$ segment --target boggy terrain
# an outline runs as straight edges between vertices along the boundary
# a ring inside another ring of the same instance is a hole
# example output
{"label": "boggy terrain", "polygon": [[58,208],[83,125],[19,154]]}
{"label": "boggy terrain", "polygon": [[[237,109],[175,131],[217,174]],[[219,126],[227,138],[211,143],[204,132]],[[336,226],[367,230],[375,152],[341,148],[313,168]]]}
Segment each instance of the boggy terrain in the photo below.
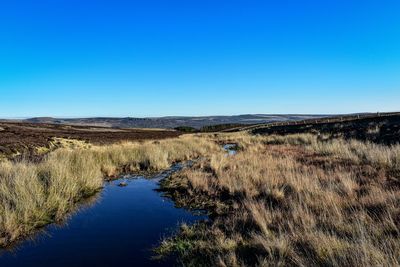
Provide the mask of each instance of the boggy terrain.
{"label": "boggy terrain", "polygon": [[165,240],[157,250],[161,255],[178,254],[184,266],[400,266],[400,146],[384,146],[352,140],[334,139],[309,134],[281,136],[251,136],[238,134],[234,135],[219,135],[216,139],[220,142],[236,142],[239,147],[238,153],[231,156],[221,153],[214,154],[197,162],[194,166],[170,177],[162,182],[162,190],[174,199],[178,205],[207,210],[212,219],[208,222],[190,226],[183,225],[176,236]]}
{"label": "boggy terrain", "polygon": [[[233,133],[192,134],[164,140],[120,143],[115,144],[59,147],[48,153],[39,161],[33,162],[29,159],[11,160],[3,159],[0,163],[0,246],[7,246],[33,233],[39,228],[49,223],[62,221],[81,201],[102,188],[104,179],[112,179],[120,173],[163,170],[175,162],[196,159],[193,165],[163,180],[159,188],[179,206],[204,211],[209,215],[209,220],[191,226],[183,225],[177,235],[165,239],[156,250],[160,257],[171,254],[177,255],[181,265],[189,266],[395,266],[400,264],[400,144],[388,146],[323,134],[267,135],[253,135],[246,132]],[[221,148],[221,144],[236,143],[237,153],[231,156]]]}
{"label": "boggy terrain", "polygon": [[39,228],[53,222],[62,222],[68,215],[81,201],[99,191],[103,186],[104,180],[116,178],[121,173],[155,172],[169,168],[175,162],[180,162],[206,155],[221,149],[218,145],[207,140],[191,136],[156,141],[130,142],[99,146],[99,145],[84,146],[71,148],[67,147],[59,148],[45,155],[41,161],[33,162],[28,159],[14,160],[0,160],[0,247],[8,246],[21,239],[34,233]]}

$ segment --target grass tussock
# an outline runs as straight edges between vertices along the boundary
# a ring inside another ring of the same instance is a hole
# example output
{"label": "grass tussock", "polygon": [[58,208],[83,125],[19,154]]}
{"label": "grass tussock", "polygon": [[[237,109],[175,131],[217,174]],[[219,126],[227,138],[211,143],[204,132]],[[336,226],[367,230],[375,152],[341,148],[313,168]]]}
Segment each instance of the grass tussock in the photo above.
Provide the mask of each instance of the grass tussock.
{"label": "grass tussock", "polygon": [[263,138],[263,142],[267,144],[297,145],[301,145],[307,148],[309,151],[320,154],[324,156],[328,156],[361,164],[367,164],[372,165],[377,168],[387,168],[396,171],[400,171],[400,146],[398,145],[386,146],[368,142],[363,142],[355,140],[331,139],[326,135],[318,136],[310,134],[294,134],[296,135],[280,136],[268,136]]}
{"label": "grass tussock", "polygon": [[176,236],[165,240],[158,249],[159,254],[178,253],[184,265],[191,266],[400,266],[400,146],[383,146],[355,141],[336,140],[312,135],[273,136],[261,137],[234,134],[214,137],[225,142],[237,141],[241,150],[234,156],[216,154],[173,176],[164,181],[163,187],[180,205],[206,209],[212,214],[210,222],[183,227]]}
{"label": "grass tussock", "polygon": [[206,138],[198,138],[191,136],[183,136],[179,138],[159,141],[149,141],[141,143],[124,143],[105,146],[95,146],[77,145],[71,141],[57,140],[64,143],[63,147],[47,154],[41,162],[35,164],[23,159],[18,162],[4,161],[0,162],[0,246],[5,246],[16,240],[31,233],[36,229],[51,222],[61,222],[65,217],[75,206],[77,202],[99,190],[102,186],[104,178],[114,177],[122,172],[155,171],[167,168],[174,162],[195,158],[220,149],[217,145]]}

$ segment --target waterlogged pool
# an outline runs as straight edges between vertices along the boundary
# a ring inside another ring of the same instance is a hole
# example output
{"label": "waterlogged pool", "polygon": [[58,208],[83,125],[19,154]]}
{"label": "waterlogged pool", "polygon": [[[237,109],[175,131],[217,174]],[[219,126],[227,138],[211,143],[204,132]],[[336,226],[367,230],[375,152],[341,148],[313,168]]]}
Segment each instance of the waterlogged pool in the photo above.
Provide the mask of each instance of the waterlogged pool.
{"label": "waterlogged pool", "polygon": [[236,154],[237,152],[238,145],[234,143],[227,143],[222,146],[225,151],[226,151],[228,156],[232,156]]}
{"label": "waterlogged pool", "polygon": [[[75,214],[62,226],[50,225],[32,241],[26,241],[19,245],[12,251],[3,251],[0,255],[0,266],[36,266],[40,267],[53,266],[62,267],[97,266],[169,266],[174,265],[175,259],[160,261],[151,260],[152,253],[151,249],[155,247],[163,237],[171,234],[183,222],[191,223],[206,218],[205,216],[198,216],[186,210],[175,208],[173,202],[163,197],[153,189],[157,189],[159,180],[182,167],[181,165],[175,165],[172,169],[151,179],[147,179],[143,177],[125,177],[105,184],[105,188],[95,199],[93,203],[87,205]],[[121,182],[126,183],[126,186],[120,187]]]}

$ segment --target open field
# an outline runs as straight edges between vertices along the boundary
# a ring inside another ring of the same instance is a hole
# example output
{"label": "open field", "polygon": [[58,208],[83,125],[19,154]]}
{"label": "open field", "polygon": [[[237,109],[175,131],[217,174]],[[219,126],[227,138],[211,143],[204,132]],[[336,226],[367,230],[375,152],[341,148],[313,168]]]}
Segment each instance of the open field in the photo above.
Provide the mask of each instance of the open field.
{"label": "open field", "polygon": [[52,124],[22,123],[0,122],[0,156],[11,158],[13,156],[23,154],[28,156],[37,154],[37,149],[41,147],[44,152],[46,150],[42,148],[50,148],[52,145],[55,146],[54,138],[79,140],[94,144],[109,144],[124,141],[133,141],[155,139],[162,139],[180,136],[180,133],[172,130],[152,129],[122,129],[99,127],[62,125]]}

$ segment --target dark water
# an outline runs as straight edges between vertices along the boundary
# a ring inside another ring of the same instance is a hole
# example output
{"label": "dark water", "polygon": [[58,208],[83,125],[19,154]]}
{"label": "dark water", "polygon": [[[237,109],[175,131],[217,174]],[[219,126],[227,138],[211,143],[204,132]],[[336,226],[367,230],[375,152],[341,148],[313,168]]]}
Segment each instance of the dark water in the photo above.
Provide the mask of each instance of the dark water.
{"label": "dark water", "polygon": [[227,152],[229,156],[235,155],[237,152],[237,144],[233,143],[223,144],[223,149]]}
{"label": "dark water", "polygon": [[[169,174],[165,173],[153,179],[146,179],[142,177],[134,178],[123,178],[106,184],[104,189],[93,203],[82,209],[75,214],[62,226],[51,225],[46,228],[46,234],[40,234],[32,241],[25,241],[12,251],[3,251],[0,257],[0,266],[36,266],[41,267],[54,266],[58,267],[99,266],[169,266],[174,265],[174,259],[159,262],[150,259],[153,254],[151,250],[163,237],[172,233],[180,223],[185,222],[192,223],[197,220],[206,218],[202,216],[197,216],[185,210],[175,208],[173,202],[162,197],[158,192],[154,191],[158,186],[159,180]],[[122,181],[127,182],[125,187],[117,186]],[[180,168],[178,164],[171,172]]]}

